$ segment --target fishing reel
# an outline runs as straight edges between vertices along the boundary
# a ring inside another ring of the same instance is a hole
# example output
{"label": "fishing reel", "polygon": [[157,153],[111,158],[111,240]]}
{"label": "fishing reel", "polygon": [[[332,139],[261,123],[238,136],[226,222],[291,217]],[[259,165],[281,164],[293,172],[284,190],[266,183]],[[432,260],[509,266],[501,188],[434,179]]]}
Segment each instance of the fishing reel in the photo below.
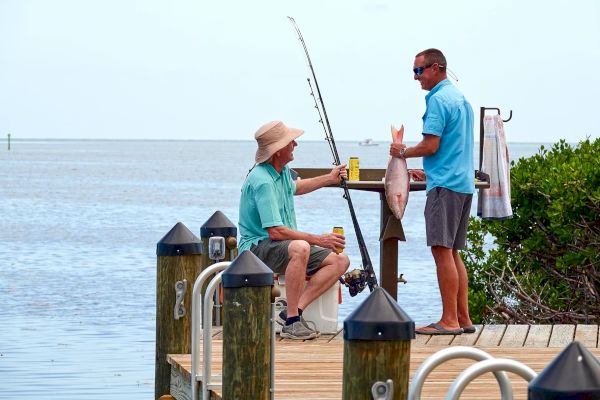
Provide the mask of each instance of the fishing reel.
{"label": "fishing reel", "polygon": [[341,283],[348,287],[351,298],[364,290],[367,285],[367,272],[362,269],[354,269],[354,270],[347,272],[339,278]]}

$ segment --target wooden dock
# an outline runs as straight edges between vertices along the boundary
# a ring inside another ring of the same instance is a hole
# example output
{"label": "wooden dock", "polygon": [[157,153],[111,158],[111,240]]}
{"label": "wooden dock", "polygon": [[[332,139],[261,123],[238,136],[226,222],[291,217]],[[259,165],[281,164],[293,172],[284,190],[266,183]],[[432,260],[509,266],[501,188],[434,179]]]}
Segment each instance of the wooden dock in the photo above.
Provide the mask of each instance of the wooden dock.
{"label": "wooden dock", "polygon": [[[411,377],[424,360],[436,352],[449,346],[475,346],[498,358],[507,358],[519,361],[540,373],[565,346],[573,341],[578,341],[594,354],[600,358],[599,325],[479,325],[477,333],[454,336],[438,336],[418,335],[411,345]],[[343,349],[343,332],[334,335],[326,335],[314,340],[302,342],[278,338],[275,353],[275,399],[342,399]],[[441,399],[445,397],[450,386],[457,376],[475,361],[457,358],[442,364],[429,375],[423,388],[422,399]],[[191,399],[190,371],[192,357],[188,354],[170,354],[167,359],[171,365],[171,395],[178,400]],[[489,399],[500,398],[500,392],[495,378],[490,372],[474,380],[463,393],[460,399]],[[220,328],[215,328],[213,335],[213,352],[212,365],[213,375],[220,375],[222,370],[223,341]],[[518,376],[509,373],[515,399],[527,399],[527,382]],[[221,390],[211,392],[212,398],[221,399]]]}

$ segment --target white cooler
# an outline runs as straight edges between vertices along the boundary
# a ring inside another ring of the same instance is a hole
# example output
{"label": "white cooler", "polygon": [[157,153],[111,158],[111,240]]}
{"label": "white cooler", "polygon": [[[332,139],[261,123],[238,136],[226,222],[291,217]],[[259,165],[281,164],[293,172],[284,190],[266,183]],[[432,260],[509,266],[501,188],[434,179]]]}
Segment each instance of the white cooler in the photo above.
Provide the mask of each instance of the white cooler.
{"label": "white cooler", "polygon": [[[342,300],[341,288],[338,280],[334,285],[325,292],[318,298],[313,301],[303,312],[303,317],[309,321],[313,321],[316,325],[316,329],[325,334],[335,334],[342,328],[338,326],[338,310]],[[281,292],[280,296],[275,298],[276,310],[276,316],[282,310],[287,308],[285,281],[285,275],[274,274],[275,285]],[[276,323],[276,332],[281,332],[281,326]],[[307,277],[307,281],[311,278]]]}

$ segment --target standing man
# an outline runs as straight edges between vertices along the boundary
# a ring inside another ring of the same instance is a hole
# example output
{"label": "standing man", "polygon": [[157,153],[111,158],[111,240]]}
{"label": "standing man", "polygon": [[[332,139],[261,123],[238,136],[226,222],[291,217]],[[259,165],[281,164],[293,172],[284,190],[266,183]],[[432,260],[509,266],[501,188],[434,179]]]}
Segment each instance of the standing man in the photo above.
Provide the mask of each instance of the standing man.
{"label": "standing man", "polygon": [[465,247],[467,228],[474,188],[473,133],[474,120],[472,107],[461,92],[447,79],[447,63],[442,51],[435,49],[428,49],[416,54],[413,68],[414,79],[420,82],[422,89],[430,92],[426,96],[426,109],[423,119],[423,139],[413,147],[407,147],[403,144],[391,144],[390,155],[397,157],[423,157],[423,170],[410,170],[411,177],[416,180],[426,180],[427,199],[424,213],[426,224],[427,245],[430,246],[436,266],[438,281],[442,302],[442,315],[440,321],[417,329],[416,333],[433,335],[471,333],[476,332],[469,315],[468,304],[468,279],[465,267],[458,251]]}
{"label": "standing man", "polygon": [[[280,337],[295,339],[313,339],[319,335],[311,322],[303,319],[302,313],[305,308],[334,284],[347,269],[349,265],[349,258],[343,253],[337,254],[336,249],[345,247],[345,236],[336,233],[316,234],[307,233],[297,230],[293,196],[305,194],[326,186],[339,184],[341,178],[347,179],[346,165],[340,165],[332,169],[329,174],[313,178],[293,181],[288,164],[294,159],[293,152],[298,143],[294,140],[303,134],[303,130],[287,127],[282,121],[272,121],[259,128],[255,135],[258,146],[255,158],[256,164],[247,176],[242,188],[239,213],[240,242],[238,247],[239,251],[250,250],[276,273],[285,274],[285,281],[287,301],[287,313],[283,312],[278,316],[278,322],[283,325]],[[310,280],[306,283],[306,275],[310,276]]]}

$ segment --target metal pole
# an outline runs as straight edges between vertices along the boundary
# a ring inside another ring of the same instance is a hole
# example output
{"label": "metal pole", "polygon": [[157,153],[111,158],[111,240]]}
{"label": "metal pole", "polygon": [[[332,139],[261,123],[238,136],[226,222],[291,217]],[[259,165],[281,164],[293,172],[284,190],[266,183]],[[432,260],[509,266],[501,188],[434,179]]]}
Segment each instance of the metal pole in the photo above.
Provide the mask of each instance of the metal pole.
{"label": "metal pole", "polygon": [[[202,314],[202,310],[203,302],[201,290],[203,285],[210,276],[223,270],[231,263],[229,262],[220,262],[210,266],[201,273],[194,284],[192,295],[192,338],[191,342],[192,348],[191,386],[192,390],[192,399],[197,400],[199,387],[198,380],[198,370],[201,363],[200,355],[199,334],[202,324],[203,319]],[[211,331],[211,326],[201,328],[205,330]]]}
{"label": "metal pole", "polygon": [[203,360],[202,383],[201,387],[202,395],[202,400],[210,400],[210,393],[212,373],[211,369],[212,347],[212,336],[210,331],[212,324],[212,297],[216,290],[222,279],[223,272],[219,272],[208,284],[203,302],[203,354]]}

